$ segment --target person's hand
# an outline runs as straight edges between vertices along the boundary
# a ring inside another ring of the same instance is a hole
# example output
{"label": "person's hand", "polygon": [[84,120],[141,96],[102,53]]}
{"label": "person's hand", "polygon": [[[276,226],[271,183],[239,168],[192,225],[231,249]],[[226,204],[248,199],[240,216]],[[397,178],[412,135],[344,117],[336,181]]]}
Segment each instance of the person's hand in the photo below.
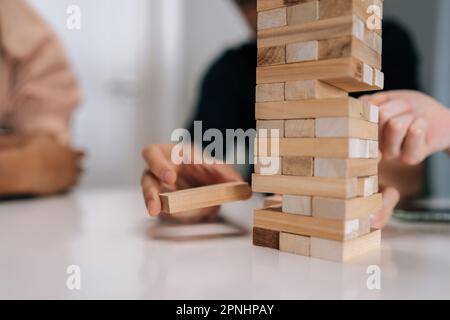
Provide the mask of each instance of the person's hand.
{"label": "person's hand", "polygon": [[450,110],[434,99],[422,93],[414,91],[400,90],[402,91],[388,91],[362,97],[361,99],[376,105],[380,106],[380,148],[384,159],[388,160],[397,159],[409,165],[414,165],[420,163],[427,157],[433,153],[445,150],[450,147]]}
{"label": "person's hand", "polygon": [[[169,144],[165,145],[150,145],[145,147],[142,152],[143,157],[146,162],[148,168],[143,174],[141,182],[142,190],[145,202],[148,212],[151,216],[156,216],[160,214],[162,209],[159,194],[164,192],[173,191],[202,186],[234,181],[243,181],[242,177],[230,166],[225,164],[185,164],[175,165],[171,160],[171,155],[174,145]],[[173,218],[178,221],[185,222],[194,222],[208,220],[218,211],[218,207],[214,207],[171,215],[161,215],[167,218]]]}
{"label": "person's hand", "polygon": [[60,144],[56,139],[49,135],[37,133],[38,134],[19,136],[11,136],[10,143],[7,143],[9,137],[3,136],[1,140],[3,146],[0,150],[0,174],[2,182],[0,188],[0,195],[6,196],[13,195],[32,195],[43,196],[55,194],[67,191],[77,183],[81,170],[79,163],[84,153],[72,150],[70,147]]}
{"label": "person's hand", "polygon": [[381,190],[383,197],[383,205],[381,211],[371,216],[371,223],[372,227],[377,229],[381,229],[385,227],[389,221],[394,211],[394,210],[400,199],[400,194],[395,188],[391,187],[382,187]]}

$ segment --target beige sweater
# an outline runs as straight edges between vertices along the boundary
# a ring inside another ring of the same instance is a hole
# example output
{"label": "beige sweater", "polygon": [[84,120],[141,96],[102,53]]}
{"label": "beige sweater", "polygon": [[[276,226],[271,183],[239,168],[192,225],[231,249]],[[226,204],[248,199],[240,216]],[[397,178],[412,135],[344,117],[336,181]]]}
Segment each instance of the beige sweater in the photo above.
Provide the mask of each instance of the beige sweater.
{"label": "beige sweater", "polygon": [[49,27],[23,0],[0,0],[0,126],[14,131],[27,133],[38,130],[56,134],[59,139],[68,143],[70,118],[74,109],[80,101],[80,93],[76,81],[64,54],[62,47]]}

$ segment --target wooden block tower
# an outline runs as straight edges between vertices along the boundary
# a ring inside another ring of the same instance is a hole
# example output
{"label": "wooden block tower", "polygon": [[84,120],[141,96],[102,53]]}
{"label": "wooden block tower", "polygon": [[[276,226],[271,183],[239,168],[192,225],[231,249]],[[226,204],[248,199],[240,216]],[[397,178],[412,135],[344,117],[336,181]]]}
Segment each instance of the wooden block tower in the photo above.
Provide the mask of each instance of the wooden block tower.
{"label": "wooden block tower", "polygon": [[[382,197],[378,190],[378,107],[371,105],[350,97],[349,93],[383,89],[384,76],[381,70],[381,25],[383,0],[258,0],[258,58],[256,100],[256,112],[258,136],[255,142],[255,173],[253,177],[253,191],[283,195],[280,203],[254,211],[253,245],[272,248],[291,253],[340,262],[344,262],[370,251],[380,249],[381,231],[371,229],[370,216],[382,208]],[[267,174],[263,169],[269,161],[279,161],[278,172]],[[271,133],[279,136],[277,152],[273,152],[270,145],[274,138]],[[260,135],[260,129],[267,129],[268,135]]]}

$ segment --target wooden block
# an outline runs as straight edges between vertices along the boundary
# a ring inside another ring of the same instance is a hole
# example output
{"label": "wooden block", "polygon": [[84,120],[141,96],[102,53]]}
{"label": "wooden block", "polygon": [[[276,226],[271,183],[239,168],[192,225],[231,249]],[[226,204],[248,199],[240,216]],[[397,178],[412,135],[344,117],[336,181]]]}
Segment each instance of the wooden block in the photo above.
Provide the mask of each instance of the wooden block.
{"label": "wooden block", "polygon": [[364,103],[363,112],[363,116],[364,120],[379,124],[379,107],[368,103]]}
{"label": "wooden block", "polygon": [[332,159],[314,158],[314,175],[320,177],[339,177],[343,178],[348,177],[356,177],[378,175],[378,159]]}
{"label": "wooden block", "polygon": [[260,12],[258,14],[258,30],[261,30],[275,28],[285,26],[287,25],[287,12],[286,8],[279,8],[270,10],[266,11]]}
{"label": "wooden block", "polygon": [[367,27],[364,31],[364,36],[362,40],[365,44],[367,46],[374,50],[377,54],[382,55],[382,38],[376,31],[368,30]]}
{"label": "wooden block", "polygon": [[258,66],[274,65],[287,63],[286,62],[286,46],[275,46],[277,47],[262,48],[258,48]]}
{"label": "wooden block", "polygon": [[307,216],[312,216],[312,197],[306,196],[301,196],[283,195],[282,200],[282,212],[292,214],[297,214]]}
{"label": "wooden block", "polygon": [[285,92],[285,84],[283,83],[271,83],[269,84],[261,84],[256,86],[256,102],[269,102],[284,101],[285,99],[284,90]]}
{"label": "wooden block", "polygon": [[373,80],[375,85],[381,88],[384,88],[384,73],[379,70],[375,69],[374,70],[374,80]]}
{"label": "wooden block", "polygon": [[348,240],[343,242],[317,238],[312,237],[310,241],[310,253],[311,257],[338,262],[346,262],[352,259],[375,250],[380,249],[381,245],[381,230],[376,230],[359,238]]}
{"label": "wooden block", "polygon": [[312,213],[313,217],[318,217],[327,219],[348,220],[357,219],[361,217],[376,213],[382,209],[382,194],[377,194],[369,197],[360,197],[348,200],[340,200],[328,198],[314,197],[313,200]]}
{"label": "wooden block", "polygon": [[307,22],[315,21],[319,19],[319,1],[310,1],[307,2],[287,7],[287,24],[292,25],[303,24]]}
{"label": "wooden block", "polygon": [[340,178],[304,177],[296,176],[267,176],[254,174],[252,177],[252,187],[254,192],[267,193],[276,193],[293,195],[326,197],[342,199],[352,198],[357,196],[357,187],[358,183],[356,178],[350,178],[346,179]]}
{"label": "wooden block", "polygon": [[287,233],[280,232],[280,236],[279,245],[280,246],[279,250],[283,252],[295,254],[308,257],[310,254],[310,237],[301,236]]}
{"label": "wooden block", "polygon": [[234,201],[246,200],[251,197],[251,191],[247,183],[241,182],[233,182],[229,183],[225,183],[207,186],[160,194],[160,197],[162,205],[162,211],[166,213],[177,213],[215,206]]}
{"label": "wooden block", "polygon": [[298,81],[294,81],[286,82],[285,87],[285,100],[289,101],[296,100],[315,99],[338,98],[343,98],[348,97],[348,93],[342,90],[325,83],[321,81],[315,80],[302,80]]}
{"label": "wooden block", "polygon": [[377,124],[370,122],[361,120],[345,118],[319,118],[321,119],[316,119],[315,136],[319,138],[322,137],[342,137],[357,138],[369,140],[378,140],[379,129]]}
{"label": "wooden block", "polygon": [[276,8],[285,7],[289,5],[294,5],[300,3],[306,2],[312,0],[257,0],[257,11],[263,11],[272,9]]}
{"label": "wooden block", "polygon": [[254,226],[262,229],[282,232],[304,236],[308,236],[341,241],[352,239],[359,237],[370,232],[370,227],[367,227],[368,216],[360,219],[364,220],[361,224],[358,219],[348,221],[344,221],[333,219],[325,219],[286,213],[281,212],[281,207],[269,207],[271,208],[259,209],[254,210]]}
{"label": "wooden block", "polygon": [[281,175],[282,173],[282,159],[279,157],[255,157],[254,162],[254,169],[255,173],[263,175]]}
{"label": "wooden block", "polygon": [[273,120],[278,119],[301,119],[324,118],[345,117],[364,120],[378,123],[378,107],[371,108],[370,105],[356,99],[347,97],[349,98],[326,99],[291,101],[267,103],[256,103],[256,118],[259,119]]}
{"label": "wooden block", "polygon": [[315,119],[301,119],[299,120],[286,120],[284,123],[285,127],[284,131],[285,137],[292,138],[315,138]]}
{"label": "wooden block", "polygon": [[332,158],[351,158],[374,159],[378,159],[378,142],[368,140],[341,138],[286,138],[276,139],[277,146],[273,147],[271,139],[256,138],[255,147],[255,155],[267,156],[284,157],[298,156],[307,157]]}
{"label": "wooden block", "polygon": [[284,137],[285,133],[284,132],[285,122],[282,120],[258,120],[257,123],[257,133],[259,133],[261,129],[262,130],[267,130],[267,136],[268,138],[273,137]]}
{"label": "wooden block", "polygon": [[359,60],[353,57],[351,58],[341,58],[289,64],[261,67],[257,67],[257,84],[286,82],[304,80],[321,80],[329,84],[349,92],[377,90],[382,88],[376,87],[373,83],[373,69]]}
{"label": "wooden block", "polygon": [[361,19],[351,16],[344,16],[325,20],[320,20],[297,25],[287,26],[273,29],[259,30],[257,35],[258,39],[258,47],[268,47],[283,46],[288,44],[311,41],[321,40],[353,35],[359,39],[364,40],[365,23]]}
{"label": "wooden block", "polygon": [[319,57],[319,41],[309,41],[307,42],[303,42],[288,44],[286,47],[286,62],[291,63],[309,61],[317,60]]}
{"label": "wooden block", "polygon": [[358,178],[358,196],[363,197],[367,197],[375,194],[378,193],[379,189],[378,176],[372,176],[368,177],[362,177]]}
{"label": "wooden block", "polygon": [[276,231],[263,229],[254,227],[253,230],[253,245],[263,247],[279,250],[279,232]]}
{"label": "wooden block", "polygon": [[355,37],[351,36],[322,40],[318,42],[318,59],[322,60],[329,59],[349,57],[354,57],[374,68],[381,69],[382,64],[382,60],[381,55],[374,50],[363,42]]}
{"label": "wooden block", "polygon": [[314,167],[313,162],[313,157],[302,157],[292,156],[290,157],[283,157],[282,159],[283,163],[282,167],[283,167],[282,171],[283,175],[292,176],[313,176],[313,171]]}
{"label": "wooden block", "polygon": [[274,196],[269,196],[264,198],[263,207],[279,206],[282,205],[282,196],[280,195],[272,195]]}

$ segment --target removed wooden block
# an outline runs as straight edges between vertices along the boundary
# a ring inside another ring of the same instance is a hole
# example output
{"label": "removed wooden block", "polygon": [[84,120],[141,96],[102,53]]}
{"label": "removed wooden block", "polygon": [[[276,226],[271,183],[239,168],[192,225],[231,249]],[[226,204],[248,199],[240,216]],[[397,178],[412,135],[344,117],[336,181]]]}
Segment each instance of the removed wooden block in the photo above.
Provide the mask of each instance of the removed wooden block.
{"label": "removed wooden block", "polygon": [[325,83],[321,81],[315,80],[302,80],[298,81],[290,81],[285,83],[285,100],[296,100],[315,99],[338,98],[343,98],[348,97],[348,93],[342,90]]}
{"label": "removed wooden block", "polygon": [[258,119],[256,129],[259,136],[260,130],[266,130],[267,135],[266,135],[268,138],[273,137],[284,137],[285,133],[285,124],[283,120],[259,120]]}
{"label": "removed wooden block", "polygon": [[284,101],[285,99],[284,90],[285,92],[285,84],[283,83],[271,83],[269,84],[261,84],[256,86],[256,102],[265,102]]}
{"label": "removed wooden block", "polygon": [[281,232],[279,242],[279,250],[283,252],[295,254],[308,257],[310,254],[310,237],[301,236],[287,233]]}
{"label": "removed wooden block", "polygon": [[310,1],[292,6],[287,7],[287,24],[290,25],[303,24],[307,22],[315,21],[319,19],[319,1]]}
{"label": "removed wooden block", "polygon": [[260,228],[254,227],[253,230],[253,245],[263,247],[279,250],[279,232],[271,230],[262,229]]}
{"label": "removed wooden block", "polygon": [[258,31],[258,47],[269,47],[282,46],[295,43],[337,38],[345,36],[354,36],[360,40],[364,40],[365,24],[362,20],[354,16],[341,16],[336,18],[315,21],[302,24],[282,27],[273,29],[261,30]]}
{"label": "removed wooden block", "polygon": [[286,62],[286,46],[275,46],[277,47],[262,48],[258,48],[258,66],[274,65],[287,63]]}
{"label": "removed wooden block", "polygon": [[256,155],[272,157],[289,157],[294,156],[328,158],[349,158],[378,159],[378,142],[368,140],[341,138],[282,138],[275,141],[277,145],[272,147],[272,143],[271,139],[256,138],[254,154]]}
{"label": "removed wooden block", "polygon": [[162,205],[162,211],[166,213],[177,213],[215,206],[234,201],[246,200],[250,198],[252,193],[247,183],[241,182],[229,182],[231,183],[226,183],[207,186],[160,194],[160,197]]}
{"label": "removed wooden block", "polygon": [[294,176],[267,176],[254,174],[252,177],[252,187],[254,192],[267,193],[276,193],[294,195],[328,197],[342,199],[349,199],[357,196],[357,178],[351,178],[348,179],[338,178],[306,177]]}
{"label": "removed wooden block", "polygon": [[352,239],[359,237],[370,232],[370,228],[367,222],[370,218],[366,217],[359,218],[364,221],[360,223],[359,219],[348,221],[344,221],[332,219],[325,219],[285,213],[281,212],[281,208],[277,207],[270,207],[272,208],[258,209],[254,210],[254,226],[259,228],[305,236],[308,236],[341,241]]}
{"label": "removed wooden block", "polygon": [[378,175],[378,159],[332,159],[314,158],[314,175],[320,177],[356,177]]}
{"label": "removed wooden block", "polygon": [[302,119],[300,120],[286,120],[284,123],[284,136],[288,138],[315,138],[315,120],[311,119]]}
{"label": "removed wooden block", "polygon": [[283,161],[282,168],[283,166],[282,173],[283,175],[292,176],[309,176],[309,177],[313,176],[314,164],[314,159],[311,157],[291,156],[289,157],[283,157],[282,160]]}
{"label": "removed wooden block", "polygon": [[254,160],[254,169],[255,173],[263,175],[281,175],[283,171],[282,170],[283,160],[279,157],[255,157]]}
{"label": "removed wooden block", "polygon": [[264,198],[263,207],[280,206],[282,203],[282,196],[280,195],[272,195],[274,196],[269,196]]}
{"label": "removed wooden block", "polygon": [[356,138],[368,140],[378,140],[379,130],[378,125],[371,122],[361,120],[345,118],[322,118],[316,119],[315,132],[315,136],[319,138],[324,137],[343,137]]}
{"label": "removed wooden block", "polygon": [[373,69],[356,58],[341,58],[289,64],[261,67],[257,67],[257,83],[261,84],[285,82],[304,80],[321,80],[331,85],[348,92],[377,90],[382,89],[373,85]]}
{"label": "removed wooden block", "polygon": [[282,200],[282,210],[284,213],[304,215],[305,216],[312,216],[312,197],[306,196],[301,196],[283,195]]}
{"label": "removed wooden block", "polygon": [[303,42],[288,44],[286,47],[286,62],[291,63],[309,61],[318,60],[319,56],[319,41],[309,41],[307,42]]}
{"label": "removed wooden block", "polygon": [[327,99],[318,99],[280,102],[256,103],[256,118],[269,120],[282,119],[301,119],[324,118],[345,117],[369,121],[378,123],[378,107],[372,106],[359,100],[348,97],[347,98]]}
{"label": "removed wooden block", "polygon": [[310,253],[311,257],[338,262],[346,262],[352,259],[380,248],[381,246],[381,230],[376,230],[359,238],[349,240],[342,242],[312,237],[310,241]]}
{"label": "removed wooden block", "polygon": [[275,28],[285,26],[287,25],[287,12],[286,8],[279,8],[270,10],[266,11],[260,12],[258,14],[258,30],[261,30]]}
{"label": "removed wooden block", "polygon": [[372,176],[368,177],[362,177],[358,178],[358,196],[363,197],[367,197],[375,194],[378,193],[379,189],[378,176]]}
{"label": "removed wooden block", "polygon": [[328,198],[316,197],[313,198],[312,213],[313,217],[325,218],[326,219],[348,220],[357,219],[361,217],[376,213],[382,209],[382,194],[377,194],[372,196],[364,198],[360,197],[348,200],[341,200]]}

